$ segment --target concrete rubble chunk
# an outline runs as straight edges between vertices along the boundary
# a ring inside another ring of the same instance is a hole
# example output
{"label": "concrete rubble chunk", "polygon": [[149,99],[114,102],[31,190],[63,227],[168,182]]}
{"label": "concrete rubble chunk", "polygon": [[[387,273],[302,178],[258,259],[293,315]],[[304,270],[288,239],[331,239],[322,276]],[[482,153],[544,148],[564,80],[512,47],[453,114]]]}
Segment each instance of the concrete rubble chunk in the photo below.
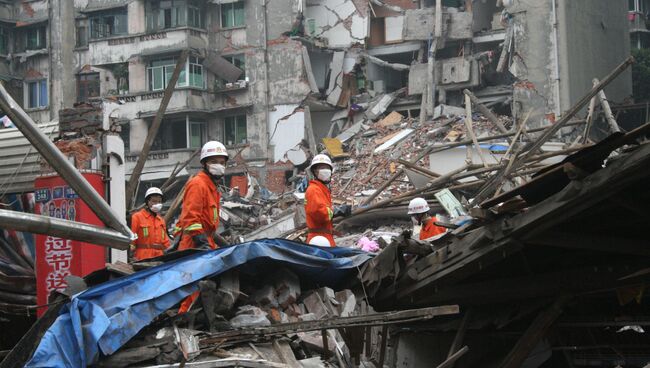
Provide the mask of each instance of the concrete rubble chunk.
{"label": "concrete rubble chunk", "polygon": [[313,313],[309,313],[305,314],[298,316],[298,319],[302,322],[309,321],[313,321],[318,320],[317,316]]}
{"label": "concrete rubble chunk", "polygon": [[267,317],[267,313],[257,307],[248,305],[240,307],[238,311],[236,316],[230,320],[230,324],[235,328],[248,327],[263,326],[267,326],[272,325],[270,321]]}
{"label": "concrete rubble chunk", "polygon": [[320,296],[318,292],[312,292],[309,296],[305,298],[303,302],[308,312],[313,314],[318,318],[316,319],[321,319],[325,318],[330,315],[330,312]]}
{"label": "concrete rubble chunk", "polygon": [[275,289],[278,294],[277,301],[282,308],[286,308],[296,302],[300,296],[301,292],[299,278],[291,271],[285,268],[283,268],[275,275],[274,280]]}
{"label": "concrete rubble chunk", "polygon": [[356,300],[354,293],[350,290],[347,289],[336,293],[336,299],[339,303],[338,307],[339,309],[339,313],[340,317],[347,317],[352,315],[355,310],[357,305]]}
{"label": "concrete rubble chunk", "polygon": [[274,307],[278,306],[278,303],[276,295],[276,291],[273,286],[269,285],[264,285],[261,289],[257,290],[252,296],[252,298],[258,306],[270,306]]}

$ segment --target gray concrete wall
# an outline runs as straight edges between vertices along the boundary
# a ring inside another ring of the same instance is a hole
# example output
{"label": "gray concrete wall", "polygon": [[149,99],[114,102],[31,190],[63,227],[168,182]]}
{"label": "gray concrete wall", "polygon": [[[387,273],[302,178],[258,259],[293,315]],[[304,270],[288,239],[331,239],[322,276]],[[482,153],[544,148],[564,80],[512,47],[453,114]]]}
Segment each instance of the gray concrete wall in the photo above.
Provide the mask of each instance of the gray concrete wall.
{"label": "gray concrete wall", "polygon": [[[630,46],[627,15],[627,0],[558,0],[559,40],[561,88],[560,100],[562,112],[566,110],[592,87],[592,78],[602,79],[630,55]],[[632,95],[631,69],[628,69],[605,89],[605,93],[610,101],[621,102]]]}
{"label": "gray concrete wall", "polygon": [[518,55],[515,59],[517,67],[510,69],[519,81],[514,86],[514,101],[513,112],[516,116],[521,118],[530,111],[532,111],[528,124],[530,127],[543,125],[545,117],[557,113],[555,92],[556,94],[554,71],[555,60],[554,62],[553,15],[552,0],[514,0],[511,6],[505,8],[513,17],[511,26],[514,31],[514,52]]}

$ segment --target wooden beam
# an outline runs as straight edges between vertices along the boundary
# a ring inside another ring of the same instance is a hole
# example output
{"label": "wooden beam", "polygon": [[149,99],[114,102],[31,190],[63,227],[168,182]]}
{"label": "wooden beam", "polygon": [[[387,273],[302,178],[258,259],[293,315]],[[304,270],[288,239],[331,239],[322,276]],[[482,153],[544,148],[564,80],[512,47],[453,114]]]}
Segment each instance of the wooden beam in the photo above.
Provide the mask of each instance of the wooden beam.
{"label": "wooden beam", "polygon": [[383,326],[381,333],[381,344],[379,356],[379,362],[378,366],[380,367],[384,367],[385,358],[387,345],[388,341],[388,326],[386,325],[387,326]]}
{"label": "wooden beam", "polygon": [[488,166],[487,161],[482,152],[473,129],[473,123],[470,97],[467,95],[465,95],[465,103],[466,113],[465,124],[467,131],[471,138],[475,148],[483,164],[487,168]]}
{"label": "wooden beam", "polygon": [[553,231],[549,231],[543,234],[537,235],[524,241],[531,244],[561,248],[585,250],[608,253],[643,256],[647,257],[650,256],[650,250],[647,239],[625,238],[609,234],[605,234],[593,235],[585,233],[574,233]]}
{"label": "wooden beam", "polygon": [[540,313],[535,319],[512,349],[500,366],[502,368],[519,368],[540,340],[544,338],[552,325],[562,313],[564,307],[571,298],[567,296],[561,296],[548,308]]}
{"label": "wooden beam", "polygon": [[537,152],[537,150],[562,128],[594,97],[603,89],[613,81],[631,65],[635,62],[634,58],[631,56],[619,65],[602,81],[595,86],[566,112],[563,115],[561,119],[547,128],[545,132],[534,142],[523,149],[527,151],[517,162],[524,162],[531,156]]}
{"label": "wooden beam", "polygon": [[441,176],[440,174],[436,173],[425,168],[404,160],[402,159],[397,159],[396,161],[400,164],[401,164],[428,177],[432,179],[435,179]]}
{"label": "wooden beam", "polygon": [[471,102],[479,111],[482,114],[496,126],[502,133],[506,134],[508,132],[504,125],[500,122],[498,118],[492,111],[479,101],[477,97],[473,93],[467,89],[464,89],[463,92],[465,95],[469,97]]}
{"label": "wooden beam", "polygon": [[133,205],[139,180],[147,158],[156,135],[161,125],[163,117],[177,83],[178,79],[187,59],[189,52],[188,50],[183,50],[177,62],[174,70],[165,90],[158,110],[151,126],[148,132],[147,137],[141,151],[126,188],[126,200],[127,208],[133,207]]}
{"label": "wooden beam", "polygon": [[[614,133],[620,132],[621,130],[613,115],[612,111],[604,91],[600,90],[597,95],[607,121],[611,132]],[[599,81],[598,79],[593,79],[594,86],[598,85]]]}
{"label": "wooden beam", "polygon": [[455,362],[468,352],[469,350],[468,346],[464,346],[464,347],[452,355],[447,358],[443,363],[439,364],[436,368],[452,368],[455,363]]}
{"label": "wooden beam", "polygon": [[[470,308],[465,313],[461,321],[447,356],[448,359],[452,358],[459,350],[462,343],[464,339],[465,334],[467,330],[472,311]],[[449,364],[449,368],[453,368],[453,363]]]}
{"label": "wooden beam", "polygon": [[478,305],[557,296],[563,292],[569,292],[575,295],[585,295],[600,292],[612,291],[618,288],[637,285],[650,279],[650,275],[640,275],[623,279],[625,277],[646,267],[643,263],[632,264],[626,263],[613,263],[595,264],[590,266],[518,277],[511,277],[451,286],[440,285],[435,292],[431,292],[427,289],[420,294],[414,295],[421,305],[444,303],[450,301],[470,305]]}
{"label": "wooden beam", "polygon": [[390,324],[408,323],[431,319],[438,316],[458,314],[459,309],[458,305],[443,306],[390,312],[378,313],[362,316],[340,317],[314,321],[296,322],[279,324],[267,327],[251,328],[243,330],[231,330],[212,333],[200,340],[202,345],[217,343],[222,344],[229,342],[244,342],[262,337],[269,337],[293,333],[323,330],[355,327],[372,326],[382,326]]}

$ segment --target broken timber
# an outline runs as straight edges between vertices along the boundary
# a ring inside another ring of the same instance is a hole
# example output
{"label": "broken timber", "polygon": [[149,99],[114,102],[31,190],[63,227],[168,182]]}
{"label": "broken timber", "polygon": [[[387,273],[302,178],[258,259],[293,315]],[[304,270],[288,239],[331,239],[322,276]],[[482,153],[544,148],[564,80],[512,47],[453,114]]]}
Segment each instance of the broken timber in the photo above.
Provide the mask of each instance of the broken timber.
{"label": "broken timber", "polygon": [[297,322],[280,324],[268,327],[248,328],[241,330],[233,330],[213,333],[201,340],[201,345],[206,346],[212,344],[229,344],[243,342],[257,339],[263,337],[268,337],[281,335],[292,333],[356,327],[375,326],[379,326],[402,323],[406,323],[431,319],[438,316],[457,314],[460,311],[457,305],[442,306],[393,312],[378,313],[362,316],[357,316],[334,318],[313,321]]}
{"label": "broken timber", "polygon": [[162,122],[163,117],[175,88],[181,72],[189,54],[189,50],[184,50],[181,54],[176,64],[175,68],[164,92],[162,100],[153,122],[149,130],[144,144],[130,178],[126,190],[126,200],[127,208],[131,208],[134,201],[139,180],[147,158],[154,140]]}

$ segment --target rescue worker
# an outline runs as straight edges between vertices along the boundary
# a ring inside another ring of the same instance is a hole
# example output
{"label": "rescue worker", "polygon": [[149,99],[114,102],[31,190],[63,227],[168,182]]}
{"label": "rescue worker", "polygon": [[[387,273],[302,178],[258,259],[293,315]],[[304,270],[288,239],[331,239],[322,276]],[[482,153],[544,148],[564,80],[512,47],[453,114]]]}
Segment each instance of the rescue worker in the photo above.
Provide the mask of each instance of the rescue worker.
{"label": "rescue worker", "polygon": [[174,233],[181,237],[178,249],[183,250],[192,248],[203,249],[217,249],[213,236],[219,224],[219,214],[221,194],[217,191],[217,183],[224,176],[228,155],[225,145],[217,141],[211,141],[204,144],[201,150],[200,161],[203,169],[186,184],[181,213]]}
{"label": "rescue worker", "polygon": [[[217,182],[224,176],[227,162],[229,157],[225,146],[217,141],[209,141],[202,146],[200,157],[200,162],[203,167],[201,171],[186,184],[181,213],[175,231],[176,236],[180,236],[179,250],[194,248],[201,249],[217,249],[213,236],[218,226],[221,195],[218,190]],[[179,310],[179,314],[187,312],[198,297],[198,290],[183,301]]]}
{"label": "rescue worker", "polygon": [[157,187],[150,187],[145,194],[145,207],[132,215],[131,222],[131,229],[133,233],[137,234],[137,238],[131,245],[131,250],[134,251],[134,258],[139,261],[164,255],[164,250],[169,247],[170,242],[164,220],[159,214],[162,209],[163,192]]}
{"label": "rescue worker", "polygon": [[418,197],[410,201],[408,208],[408,215],[410,215],[414,225],[419,225],[421,228],[419,239],[424,240],[446,232],[446,228],[435,225],[438,217],[429,215],[430,208],[426,200],[423,198]]}
{"label": "rescue worker", "polygon": [[308,228],[307,243],[317,236],[321,236],[327,239],[331,247],[335,246],[333,235],[333,228],[332,219],[334,216],[334,211],[332,205],[331,192],[328,186],[330,182],[333,169],[333,165],[331,160],[327,155],[319,154],[313,158],[309,167],[314,179],[310,180],[309,184],[305,193],[305,207],[306,223]]}

